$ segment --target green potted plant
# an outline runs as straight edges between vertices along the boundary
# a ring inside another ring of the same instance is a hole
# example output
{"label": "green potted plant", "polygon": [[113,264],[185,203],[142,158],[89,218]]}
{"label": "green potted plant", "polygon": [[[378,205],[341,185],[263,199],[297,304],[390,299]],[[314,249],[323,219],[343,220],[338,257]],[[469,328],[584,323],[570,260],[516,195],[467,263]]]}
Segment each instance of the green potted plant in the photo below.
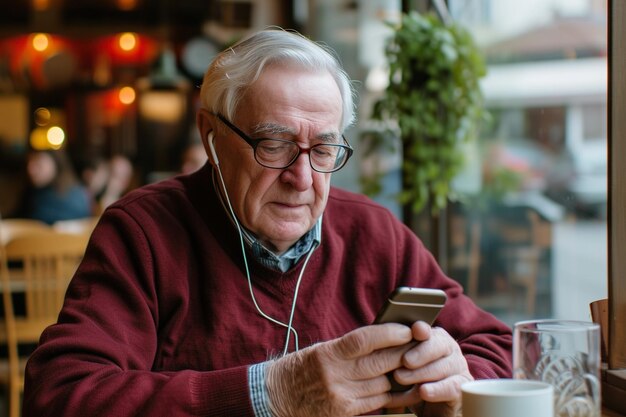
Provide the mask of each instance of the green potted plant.
{"label": "green potted plant", "polygon": [[[396,142],[399,135],[402,148],[402,190],[398,198],[404,209],[404,215],[417,214],[428,206],[434,216],[447,206],[448,201],[453,195],[451,182],[464,166],[464,149],[462,145],[476,136],[479,124],[485,114],[479,81],[486,73],[486,67],[482,56],[469,33],[456,23],[445,24],[435,16],[411,12],[403,15],[387,43],[385,52],[389,67],[389,84],[382,96],[373,105],[372,120],[384,122],[389,128],[374,138],[369,134],[369,146],[384,147]],[[379,179],[375,174],[364,184],[366,190],[375,191]]]}

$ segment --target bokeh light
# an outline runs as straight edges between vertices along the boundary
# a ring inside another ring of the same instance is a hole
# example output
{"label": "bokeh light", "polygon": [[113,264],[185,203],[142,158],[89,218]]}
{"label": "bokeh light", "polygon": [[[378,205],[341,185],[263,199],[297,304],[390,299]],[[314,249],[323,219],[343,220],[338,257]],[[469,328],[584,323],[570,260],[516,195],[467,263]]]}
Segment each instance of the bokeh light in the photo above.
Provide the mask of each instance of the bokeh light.
{"label": "bokeh light", "polygon": [[129,52],[133,50],[137,47],[137,38],[136,34],[130,32],[126,32],[119,35],[118,42],[120,48],[124,51]]}
{"label": "bokeh light", "polygon": [[38,33],[33,36],[32,41],[32,45],[35,50],[41,52],[45,51],[49,46],[50,42],[49,36],[46,34],[42,33]]}
{"label": "bokeh light", "polygon": [[41,127],[37,127],[31,131],[30,137],[29,139],[31,147],[36,150],[44,150],[49,149],[49,146],[47,138],[47,129]]}
{"label": "bokeh light", "polygon": [[133,88],[129,86],[125,86],[120,89],[118,95],[119,99],[122,104],[128,105],[132,104],[135,100],[136,96],[136,92]]}
{"label": "bokeh light", "polygon": [[34,113],[34,120],[36,125],[41,126],[47,126],[49,123],[51,119],[51,113],[49,109],[43,107],[37,108]]}
{"label": "bokeh light", "polygon": [[59,149],[63,144],[65,140],[65,132],[60,126],[54,126],[47,130],[47,140],[51,148],[55,149]]}

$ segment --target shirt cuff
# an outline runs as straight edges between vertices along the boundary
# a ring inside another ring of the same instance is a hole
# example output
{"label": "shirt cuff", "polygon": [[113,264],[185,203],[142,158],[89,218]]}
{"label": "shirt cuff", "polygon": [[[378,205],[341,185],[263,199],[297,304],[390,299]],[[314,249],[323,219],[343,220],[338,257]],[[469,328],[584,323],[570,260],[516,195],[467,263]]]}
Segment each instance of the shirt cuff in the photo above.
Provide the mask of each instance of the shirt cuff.
{"label": "shirt cuff", "polygon": [[262,362],[262,363],[251,365],[248,369],[248,376],[250,397],[255,417],[273,417],[269,407],[269,398],[265,382],[265,371],[269,363],[270,362]]}

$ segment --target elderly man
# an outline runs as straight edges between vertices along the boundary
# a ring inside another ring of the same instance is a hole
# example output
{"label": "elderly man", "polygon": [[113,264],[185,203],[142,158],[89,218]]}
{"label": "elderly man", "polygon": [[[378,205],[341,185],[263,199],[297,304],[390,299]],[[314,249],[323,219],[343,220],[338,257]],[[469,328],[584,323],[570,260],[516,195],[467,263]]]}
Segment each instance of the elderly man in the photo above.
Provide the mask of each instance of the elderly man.
{"label": "elderly man", "polygon": [[[354,119],[353,96],[349,79],[331,53],[297,34],[277,30],[259,32],[221,53],[207,71],[201,90],[202,106],[196,120],[210,161],[199,171],[135,190],[107,209],[94,232],[83,261],[71,283],[57,324],[46,330],[26,369],[25,416],[327,416],[344,417],[375,412],[383,408],[411,407],[422,415],[454,416],[459,403],[461,383],[472,379],[510,376],[510,329],[463,296],[460,286],[444,275],[420,241],[389,212],[364,197],[330,187],[331,173],[345,166],[353,150],[341,133]],[[390,292],[398,286],[441,288],[449,298],[433,328],[420,321],[412,325],[371,323]],[[396,380],[413,388],[394,394],[386,374],[393,371]]]}

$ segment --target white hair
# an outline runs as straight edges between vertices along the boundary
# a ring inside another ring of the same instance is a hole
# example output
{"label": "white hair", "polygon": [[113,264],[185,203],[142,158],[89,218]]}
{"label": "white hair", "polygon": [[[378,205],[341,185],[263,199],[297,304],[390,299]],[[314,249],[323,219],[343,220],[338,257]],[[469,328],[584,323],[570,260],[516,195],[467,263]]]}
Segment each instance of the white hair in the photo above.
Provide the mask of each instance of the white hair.
{"label": "white hair", "polygon": [[281,63],[296,65],[304,69],[314,71],[327,71],[335,80],[342,96],[342,117],[340,127],[342,132],[355,121],[354,101],[355,95],[351,82],[335,54],[330,48],[314,42],[295,32],[276,29],[258,31],[218,54],[209,67],[204,77],[200,95],[203,108],[214,113],[220,113],[230,120],[234,118],[239,102],[249,86],[258,79],[265,68],[270,64]]}

